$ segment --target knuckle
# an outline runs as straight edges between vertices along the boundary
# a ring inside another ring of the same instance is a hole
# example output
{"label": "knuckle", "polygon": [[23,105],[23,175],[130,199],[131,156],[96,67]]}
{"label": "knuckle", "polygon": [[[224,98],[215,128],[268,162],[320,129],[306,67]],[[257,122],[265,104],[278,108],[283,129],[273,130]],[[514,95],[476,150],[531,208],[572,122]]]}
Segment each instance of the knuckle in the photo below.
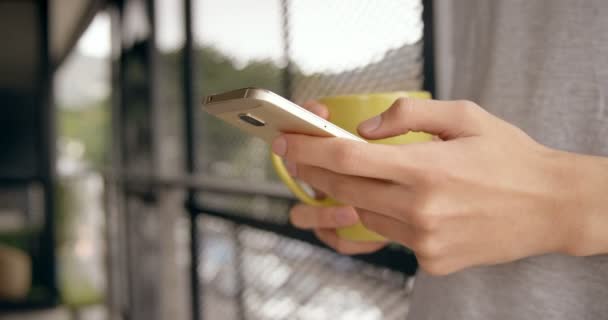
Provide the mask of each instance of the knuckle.
{"label": "knuckle", "polygon": [[412,224],[419,230],[431,232],[439,229],[445,217],[449,216],[452,213],[449,211],[445,211],[440,202],[435,194],[427,192],[420,192],[411,203],[407,204],[408,208],[406,208],[410,217]]}
{"label": "knuckle", "polygon": [[456,104],[456,107],[462,112],[472,112],[476,111],[479,107],[476,103],[469,100],[458,100]]}
{"label": "knuckle", "polygon": [[420,263],[420,266],[427,274],[435,276],[444,276],[452,272],[452,270],[444,263],[441,260],[437,259],[431,259]]}
{"label": "knuckle", "polygon": [[407,109],[411,108],[414,100],[408,97],[401,97],[396,100],[395,105],[397,108],[398,109],[404,109],[404,111],[407,111]]}
{"label": "knuckle", "polygon": [[473,102],[468,100],[460,100],[458,101],[457,101],[454,107],[457,108],[457,113],[464,119],[468,119],[476,117],[480,109],[481,109],[480,106]]}
{"label": "knuckle", "polygon": [[410,205],[410,211],[411,221],[417,229],[428,231],[432,231],[436,229],[440,223],[439,218],[432,210],[431,205],[429,200],[422,198],[415,201]]}
{"label": "knuckle", "polygon": [[431,215],[427,215],[426,219],[423,220],[421,226],[422,229],[429,232],[434,232],[440,229],[442,223],[442,219],[441,215],[437,214],[433,214]]}
{"label": "knuckle", "polygon": [[399,97],[395,102],[391,111],[392,111],[392,116],[399,118],[402,118],[407,117],[413,107],[413,101],[411,98],[403,97]]}
{"label": "knuckle", "polygon": [[437,258],[442,256],[443,250],[443,245],[439,239],[433,234],[429,233],[423,233],[418,236],[414,242],[413,247],[416,253],[424,257]]}
{"label": "knuckle", "polygon": [[417,223],[418,228],[424,231],[430,231],[428,232],[434,231],[438,229],[440,223],[439,218],[435,215],[426,214],[419,217],[418,224]]}
{"label": "knuckle", "polygon": [[[454,120],[463,123],[469,123],[469,131],[474,132],[479,132],[483,130],[489,125],[497,123],[494,121],[487,121],[488,114],[485,110],[475,103],[471,101],[465,100],[459,100],[455,105],[457,114]],[[491,120],[496,118],[490,117]]]}
{"label": "knuckle", "polygon": [[343,170],[350,171],[355,168],[359,158],[360,154],[359,150],[354,145],[346,143],[337,143],[334,151],[333,158],[337,166]]}

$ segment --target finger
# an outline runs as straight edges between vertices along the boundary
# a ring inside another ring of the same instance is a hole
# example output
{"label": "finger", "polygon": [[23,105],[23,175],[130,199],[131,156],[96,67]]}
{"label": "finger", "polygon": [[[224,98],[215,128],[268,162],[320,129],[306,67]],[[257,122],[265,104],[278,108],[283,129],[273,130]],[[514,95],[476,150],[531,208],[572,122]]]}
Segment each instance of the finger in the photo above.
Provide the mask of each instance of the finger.
{"label": "finger", "polygon": [[373,231],[391,240],[399,243],[413,250],[415,249],[417,243],[416,240],[417,230],[411,225],[398,219],[365,209],[357,208],[356,211],[362,224],[368,229]]}
{"label": "finger", "polygon": [[[274,153],[285,158],[289,162],[314,166],[324,168],[336,172],[351,175],[389,180],[395,178],[395,174],[403,174],[407,175],[413,171],[417,172],[431,163],[437,157],[434,155],[435,149],[430,148],[431,144],[424,143],[401,146],[374,144],[370,144],[338,138],[330,138],[291,134],[285,134],[273,140],[272,149]],[[399,149],[407,146],[407,153]]]}
{"label": "finger", "polygon": [[292,224],[297,227],[302,229],[325,228],[335,228],[344,227],[356,224],[359,221],[356,213],[352,207],[318,207],[300,204],[292,208],[290,212],[290,219]]}
{"label": "finger", "polygon": [[404,202],[413,200],[412,192],[406,187],[387,181],[339,174],[325,169],[303,165],[298,166],[298,178],[316,188],[326,193],[333,198],[342,203],[346,203],[355,207],[362,208],[378,212],[395,217],[399,217],[404,216],[402,210]]}
{"label": "finger", "polygon": [[309,100],[302,104],[302,107],[322,118],[327,119],[329,118],[329,112],[326,106],[322,104],[315,100]]}
{"label": "finger", "polygon": [[350,255],[355,254],[362,254],[374,252],[386,246],[386,242],[358,242],[345,240],[339,237],[334,229],[315,229],[314,232],[317,237],[323,242],[338,252],[342,254]]}
{"label": "finger", "polygon": [[362,122],[357,129],[363,137],[370,139],[379,139],[398,135],[413,131],[420,131],[434,134],[445,140],[461,137],[475,136],[481,134],[483,124],[491,118],[488,113],[474,103],[467,101],[444,101],[424,99],[400,98],[395,101],[389,109],[377,116]]}
{"label": "finger", "polygon": [[[285,163],[285,167],[290,175],[291,176],[295,178],[297,173],[297,168],[296,164],[289,162],[284,161]],[[314,198],[318,200],[324,199],[328,196],[325,193],[315,188],[313,188],[313,192]]]}

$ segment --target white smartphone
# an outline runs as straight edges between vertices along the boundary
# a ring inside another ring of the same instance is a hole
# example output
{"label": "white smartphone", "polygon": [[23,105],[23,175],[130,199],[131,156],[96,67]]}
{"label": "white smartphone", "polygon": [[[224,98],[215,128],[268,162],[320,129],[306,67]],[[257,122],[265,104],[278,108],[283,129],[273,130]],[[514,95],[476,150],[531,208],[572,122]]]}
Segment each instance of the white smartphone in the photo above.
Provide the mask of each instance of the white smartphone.
{"label": "white smartphone", "polygon": [[363,142],[367,142],[355,135],[310,112],[275,93],[268,90],[256,88],[245,88],[208,96],[203,100],[203,110],[241,129],[270,143],[282,133],[293,133],[324,137],[339,137]]}

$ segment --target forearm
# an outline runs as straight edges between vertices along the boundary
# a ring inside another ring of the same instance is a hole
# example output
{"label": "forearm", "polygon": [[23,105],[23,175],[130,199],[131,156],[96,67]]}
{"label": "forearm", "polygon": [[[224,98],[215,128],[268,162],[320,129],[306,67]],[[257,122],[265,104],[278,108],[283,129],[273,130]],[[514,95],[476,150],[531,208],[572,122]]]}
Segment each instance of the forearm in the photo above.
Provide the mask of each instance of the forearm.
{"label": "forearm", "polygon": [[600,157],[566,153],[561,154],[562,161],[566,161],[564,168],[565,172],[564,177],[568,177],[562,187],[571,190],[572,195],[565,207],[572,219],[568,222],[572,228],[572,232],[568,237],[565,251],[570,255],[585,256],[608,253],[608,157]]}

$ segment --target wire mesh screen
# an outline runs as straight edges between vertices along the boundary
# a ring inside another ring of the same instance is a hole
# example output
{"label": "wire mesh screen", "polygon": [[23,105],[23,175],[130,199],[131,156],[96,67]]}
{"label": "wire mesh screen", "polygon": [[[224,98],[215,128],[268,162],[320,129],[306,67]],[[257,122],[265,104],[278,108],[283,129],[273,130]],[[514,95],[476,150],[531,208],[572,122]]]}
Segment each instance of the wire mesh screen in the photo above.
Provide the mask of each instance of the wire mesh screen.
{"label": "wire mesh screen", "polygon": [[403,319],[408,309],[407,297],[412,281],[400,273],[368,265],[297,240],[287,238],[245,226],[239,226],[229,221],[208,217],[199,219],[203,244],[202,254],[201,275],[205,285],[203,307],[206,319]]}
{"label": "wire mesh screen", "polygon": [[[247,86],[262,87],[290,97],[295,102],[326,95],[420,89],[422,85],[422,6],[419,0],[382,1],[326,0],[257,1],[237,0],[194,0],[196,54],[199,63],[197,74],[199,96]],[[203,244],[200,255],[203,311],[208,319],[404,319],[408,308],[408,280],[403,274],[338,255],[328,250],[281,235],[239,224],[229,219],[224,220],[201,215],[198,226]],[[197,122],[197,168],[203,179],[253,190],[283,190],[268,160],[268,146],[260,140],[250,137],[199,111]],[[287,225],[290,200],[263,195],[237,195],[210,191],[198,193],[198,201],[208,208],[279,225]]]}
{"label": "wire mesh screen", "polygon": [[420,0],[368,1],[364,0],[346,1],[331,1],[315,0],[311,1],[291,0],[286,4],[287,26],[286,31],[290,69],[293,78],[291,83],[292,99],[299,102],[321,96],[420,89],[422,84],[422,45],[422,6]]}

